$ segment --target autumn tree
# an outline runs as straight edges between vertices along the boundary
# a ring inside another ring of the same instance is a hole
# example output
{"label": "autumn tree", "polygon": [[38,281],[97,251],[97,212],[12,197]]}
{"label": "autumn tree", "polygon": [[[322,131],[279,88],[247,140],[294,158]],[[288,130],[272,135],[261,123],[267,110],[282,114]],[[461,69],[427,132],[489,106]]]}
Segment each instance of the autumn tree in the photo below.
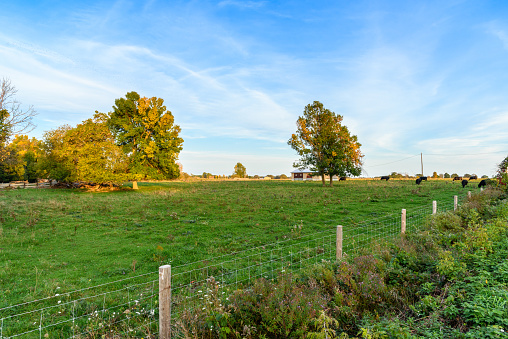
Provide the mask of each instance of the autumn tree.
{"label": "autumn tree", "polygon": [[142,97],[136,92],[128,92],[124,98],[116,99],[113,111],[109,113],[108,125],[115,139],[116,145],[121,146],[128,161],[128,179],[135,181],[143,179],[171,179],[179,177],[180,171],[177,162],[179,153],[182,149],[183,139],[178,136],[181,131],[180,126],[174,124],[174,118],[171,112],[164,105],[163,99],[154,97],[150,98]]}
{"label": "autumn tree", "polygon": [[246,167],[242,164],[239,161],[235,166],[233,175],[238,177],[243,178],[247,176]]}
{"label": "autumn tree", "polygon": [[37,179],[37,160],[40,154],[40,142],[35,138],[30,138],[26,135],[16,135],[9,144],[5,147],[7,156],[0,166],[0,176],[3,180],[8,177],[8,181],[13,180],[25,180],[33,182]]}
{"label": "autumn tree", "polygon": [[62,126],[54,130],[45,133],[42,145],[43,155],[40,162],[40,169],[46,173],[47,177],[66,182],[91,182],[104,185],[121,184],[125,179],[127,168],[125,154],[120,146],[115,145],[115,140],[107,125],[108,115],[101,113],[96,113],[92,119],[87,119],[73,128],[69,126]]}
{"label": "autumn tree", "polygon": [[434,170],[432,177],[433,178],[439,178],[439,176],[437,172],[435,171]]}
{"label": "autumn tree", "polygon": [[305,107],[303,116],[299,117],[297,121],[297,132],[290,137],[288,144],[301,156],[300,160],[294,163],[294,167],[301,168],[308,168],[316,174],[321,175],[323,186],[325,186],[325,175],[330,175],[330,186],[333,185],[333,176],[357,176],[361,174],[362,156],[360,149],[361,144],[358,141],[356,135],[351,135],[347,127],[342,124],[343,117],[325,108],[322,103],[315,101]]}
{"label": "autumn tree", "polygon": [[38,163],[39,170],[42,174],[42,178],[54,179],[62,181],[70,177],[72,169],[64,150],[65,141],[64,138],[66,134],[72,127],[69,125],[62,125],[55,129],[51,130],[45,132],[41,143],[41,156]]}

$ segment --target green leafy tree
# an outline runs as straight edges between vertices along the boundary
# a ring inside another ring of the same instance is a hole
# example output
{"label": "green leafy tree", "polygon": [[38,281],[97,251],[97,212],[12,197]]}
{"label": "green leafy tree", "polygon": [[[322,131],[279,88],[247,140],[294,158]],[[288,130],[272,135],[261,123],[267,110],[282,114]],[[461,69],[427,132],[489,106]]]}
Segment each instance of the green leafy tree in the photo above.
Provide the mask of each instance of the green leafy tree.
{"label": "green leafy tree", "polygon": [[504,184],[508,183],[508,157],[507,157],[502,160],[502,161],[498,166],[497,176],[499,177]]}
{"label": "green leafy tree", "polygon": [[37,160],[40,154],[40,141],[34,138],[30,138],[26,135],[16,135],[12,141],[6,147],[9,156],[5,163],[8,166],[6,171],[12,175],[11,180],[26,180],[31,182],[35,182],[38,176],[37,169]]}
{"label": "green leafy tree", "polygon": [[498,174],[507,173],[508,167],[508,157],[506,157],[498,166]]}
{"label": "green leafy tree", "polygon": [[239,162],[235,165],[233,175],[238,177],[243,178],[247,176],[247,174],[245,166]]}
{"label": "green leafy tree", "polygon": [[360,175],[361,171],[361,160],[363,156],[360,151],[361,144],[358,141],[356,136],[351,135],[347,127],[342,125],[343,117],[325,108],[322,103],[315,101],[305,107],[303,116],[299,117],[297,121],[297,131],[289,139],[288,143],[298,154],[301,158],[292,166],[302,169],[308,167],[316,174],[321,176],[323,185],[325,187],[325,175],[330,175],[330,186],[334,185],[331,177],[336,176]]}
{"label": "green leafy tree", "polygon": [[120,146],[115,145],[114,138],[107,125],[107,115],[102,113],[96,113],[92,119],[85,120],[74,128],[66,125],[45,133],[42,145],[43,155],[40,162],[40,170],[45,172],[47,177],[65,182],[91,182],[99,184],[121,184],[125,179],[127,168],[126,156]]}
{"label": "green leafy tree", "polygon": [[41,156],[38,163],[38,168],[41,173],[43,178],[52,179],[62,181],[71,176],[72,167],[65,155],[64,148],[65,141],[64,139],[65,135],[72,127],[68,125],[62,125],[62,126],[44,133],[41,145]]}
{"label": "green leafy tree", "polygon": [[115,138],[116,144],[122,147],[128,159],[128,178],[135,181],[143,179],[172,179],[180,177],[180,170],[177,162],[179,153],[182,149],[183,139],[179,137],[181,130],[179,126],[174,124],[174,118],[171,112],[164,105],[163,99],[154,97],[150,98],[142,97],[136,92],[128,92],[124,98],[116,99],[113,108],[113,112],[109,113],[108,125]]}
{"label": "green leafy tree", "polygon": [[450,174],[446,172],[444,174],[444,178],[450,178]]}
{"label": "green leafy tree", "polygon": [[456,173],[453,173],[452,172],[451,177],[457,177],[460,176]]}

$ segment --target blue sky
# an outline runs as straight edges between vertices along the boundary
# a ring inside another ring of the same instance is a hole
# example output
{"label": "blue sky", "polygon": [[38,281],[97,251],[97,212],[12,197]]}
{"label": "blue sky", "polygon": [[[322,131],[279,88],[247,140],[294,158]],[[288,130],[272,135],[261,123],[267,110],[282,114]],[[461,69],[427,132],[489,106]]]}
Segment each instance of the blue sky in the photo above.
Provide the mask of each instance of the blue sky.
{"label": "blue sky", "polygon": [[344,117],[344,122],[363,146],[365,176],[387,175],[393,171],[411,174],[420,173],[420,153],[424,153],[424,173],[494,174],[497,165],[508,153],[508,4],[500,1],[237,1],[18,1],[3,2],[0,14],[0,77],[9,78],[18,90],[17,98],[24,106],[33,105],[39,114],[36,119],[37,128],[30,135],[41,139],[44,132],[65,124],[75,125],[92,116],[95,110],[109,112],[115,99],[135,90],[141,95],[162,97],[181,127],[184,140],[180,161],[187,173],[231,174],[237,161],[244,164],[249,175],[290,174],[298,157],[287,143],[305,106],[315,100]]}

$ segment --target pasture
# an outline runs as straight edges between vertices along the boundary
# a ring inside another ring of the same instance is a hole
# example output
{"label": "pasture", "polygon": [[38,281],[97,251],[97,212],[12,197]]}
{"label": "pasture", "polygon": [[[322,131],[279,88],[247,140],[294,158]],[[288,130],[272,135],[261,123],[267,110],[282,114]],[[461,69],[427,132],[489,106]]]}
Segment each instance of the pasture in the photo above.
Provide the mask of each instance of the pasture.
{"label": "pasture", "polygon": [[402,208],[408,209],[431,205],[432,200],[453,204],[453,195],[465,196],[468,190],[477,190],[476,185],[463,189],[459,182],[431,180],[418,186],[412,181],[350,180],[338,183],[333,187],[322,187],[319,182],[253,181],[210,181],[139,183],[140,189],[97,193],[66,189],[28,189],[0,190],[0,284],[3,292],[0,296],[0,308],[10,305],[50,296],[63,291],[71,291],[147,272],[156,272],[160,264],[177,265],[218,256],[247,248],[276,242],[290,237],[294,231],[304,235],[334,227],[339,224],[352,227],[365,221],[400,212]]}

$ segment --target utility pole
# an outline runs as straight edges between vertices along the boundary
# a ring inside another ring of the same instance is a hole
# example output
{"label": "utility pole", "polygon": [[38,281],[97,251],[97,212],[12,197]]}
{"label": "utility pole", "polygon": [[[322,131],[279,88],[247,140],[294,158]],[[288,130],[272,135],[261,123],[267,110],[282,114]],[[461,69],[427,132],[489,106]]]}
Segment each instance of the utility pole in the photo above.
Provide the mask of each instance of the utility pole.
{"label": "utility pole", "polygon": [[424,176],[423,171],[423,156],[421,152],[421,175]]}

